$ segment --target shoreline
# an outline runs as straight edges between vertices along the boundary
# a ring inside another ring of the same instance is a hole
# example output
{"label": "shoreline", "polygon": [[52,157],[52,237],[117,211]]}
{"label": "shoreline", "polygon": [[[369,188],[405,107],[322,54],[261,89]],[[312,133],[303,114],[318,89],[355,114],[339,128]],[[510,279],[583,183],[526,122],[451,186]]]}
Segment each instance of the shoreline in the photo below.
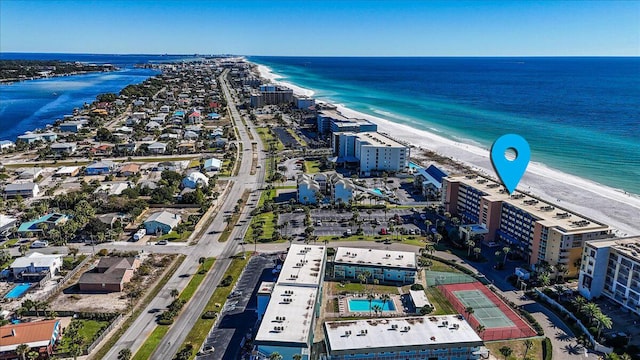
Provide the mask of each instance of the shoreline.
{"label": "shoreline", "polygon": [[[615,229],[616,236],[640,235],[640,225],[634,221],[640,212],[640,196],[626,192],[551,168],[542,163],[531,161],[518,187],[519,191],[528,191],[535,195],[552,203],[557,203],[590,218],[597,219]],[[370,120],[378,125],[380,131],[401,139],[420,149],[429,150],[443,156],[448,157],[492,178],[496,178],[489,157],[489,151],[474,145],[454,141],[424,130],[420,130],[382,118],[350,109],[340,104],[334,104],[339,112],[345,116]],[[312,96],[316,92],[285,81],[265,65],[251,63],[256,65],[260,76],[272,82],[289,87],[297,94]],[[329,103],[321,99],[315,99],[320,103]]]}

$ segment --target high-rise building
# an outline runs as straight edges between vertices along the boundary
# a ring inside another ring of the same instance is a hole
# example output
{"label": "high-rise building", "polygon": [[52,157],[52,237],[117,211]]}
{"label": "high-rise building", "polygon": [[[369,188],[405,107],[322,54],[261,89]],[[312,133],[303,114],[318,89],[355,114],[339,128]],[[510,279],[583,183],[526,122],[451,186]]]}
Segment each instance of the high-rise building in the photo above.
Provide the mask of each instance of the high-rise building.
{"label": "high-rise building", "polygon": [[480,224],[488,230],[484,237],[485,241],[500,242],[510,246],[512,250],[527,258],[532,265],[544,262],[553,265],[563,265],[567,267],[569,276],[577,276],[579,262],[585,241],[601,239],[611,237],[611,229],[605,224],[581,215],[518,190],[511,195],[496,181],[477,175],[445,177],[443,181],[442,193],[445,210],[458,217],[466,224]]}

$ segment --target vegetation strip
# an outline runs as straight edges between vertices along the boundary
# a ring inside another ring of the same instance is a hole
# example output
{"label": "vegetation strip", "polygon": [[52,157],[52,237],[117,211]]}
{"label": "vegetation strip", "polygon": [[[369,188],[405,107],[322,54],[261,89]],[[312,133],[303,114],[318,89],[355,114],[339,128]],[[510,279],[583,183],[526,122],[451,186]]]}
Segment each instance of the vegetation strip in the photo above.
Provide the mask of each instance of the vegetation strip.
{"label": "vegetation strip", "polygon": [[168,270],[166,274],[138,305],[131,314],[108,340],[94,354],[90,354],[89,357],[93,359],[103,359],[115,344],[142,312],[151,301],[151,300],[155,298],[159,292],[173,275],[186,257],[185,255],[179,255],[175,261],[173,266]]}

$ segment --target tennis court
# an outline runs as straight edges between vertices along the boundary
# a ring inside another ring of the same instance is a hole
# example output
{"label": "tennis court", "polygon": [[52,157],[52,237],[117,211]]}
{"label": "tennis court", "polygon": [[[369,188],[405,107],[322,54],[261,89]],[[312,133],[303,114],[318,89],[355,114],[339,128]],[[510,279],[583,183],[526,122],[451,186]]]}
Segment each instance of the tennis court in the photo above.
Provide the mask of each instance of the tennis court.
{"label": "tennis court", "polygon": [[[438,287],[445,297],[459,313],[466,316],[469,323],[472,327],[477,329],[480,324],[484,329],[479,334],[484,341],[502,340],[529,337],[537,335],[535,331],[494,293],[481,283],[477,282],[440,285]],[[465,310],[469,307],[473,308],[473,312],[469,316]]]}
{"label": "tennis court", "polygon": [[463,273],[446,272],[436,271],[426,271],[426,280],[428,286],[433,286],[449,284],[466,283],[477,281],[474,277]]}
{"label": "tennis court", "polygon": [[469,307],[473,308],[473,316],[486,328],[495,328],[512,327],[516,325],[488,298],[480,290],[462,290],[458,291],[453,291],[454,295],[464,304],[465,308]]}

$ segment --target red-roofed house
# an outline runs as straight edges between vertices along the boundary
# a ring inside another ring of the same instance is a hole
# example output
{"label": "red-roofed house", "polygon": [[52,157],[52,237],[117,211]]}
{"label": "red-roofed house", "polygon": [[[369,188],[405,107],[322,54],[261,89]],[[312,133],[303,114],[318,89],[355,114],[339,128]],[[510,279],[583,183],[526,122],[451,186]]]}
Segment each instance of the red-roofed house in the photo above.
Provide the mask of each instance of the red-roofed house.
{"label": "red-roofed house", "polygon": [[0,360],[19,358],[15,351],[20,344],[25,344],[31,348],[31,351],[35,351],[39,353],[41,358],[48,358],[53,352],[53,348],[56,343],[61,337],[61,327],[59,319],[38,321],[15,324],[10,324],[0,327]]}
{"label": "red-roofed house", "polygon": [[96,147],[90,148],[90,152],[95,155],[110,155],[112,151],[113,145],[104,144]]}
{"label": "red-roofed house", "polygon": [[188,117],[188,123],[192,124],[199,123],[202,121],[202,117],[201,113],[196,110],[195,110],[189,114]]}

